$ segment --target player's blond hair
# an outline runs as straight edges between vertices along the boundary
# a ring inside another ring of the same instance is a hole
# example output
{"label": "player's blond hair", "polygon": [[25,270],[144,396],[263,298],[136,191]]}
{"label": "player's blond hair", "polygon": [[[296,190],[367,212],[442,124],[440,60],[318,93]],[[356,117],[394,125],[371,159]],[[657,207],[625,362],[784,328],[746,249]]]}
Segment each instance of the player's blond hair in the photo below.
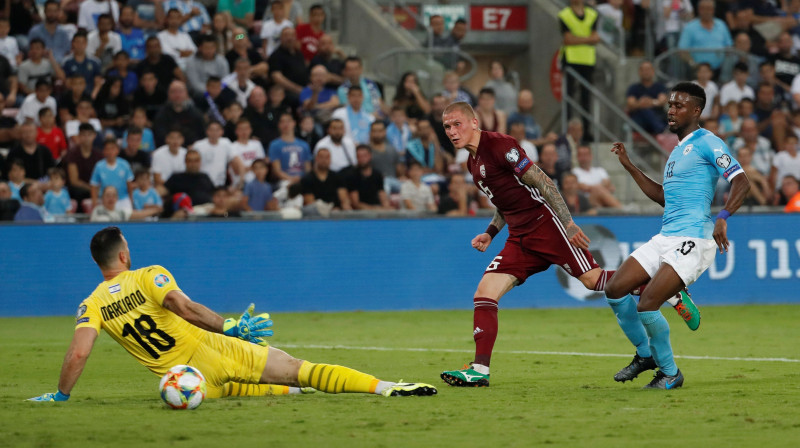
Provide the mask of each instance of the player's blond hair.
{"label": "player's blond hair", "polygon": [[465,115],[467,119],[472,119],[476,117],[474,110],[470,104],[466,102],[460,101],[462,102],[455,102],[448,105],[443,112],[443,116],[456,111],[460,111]]}

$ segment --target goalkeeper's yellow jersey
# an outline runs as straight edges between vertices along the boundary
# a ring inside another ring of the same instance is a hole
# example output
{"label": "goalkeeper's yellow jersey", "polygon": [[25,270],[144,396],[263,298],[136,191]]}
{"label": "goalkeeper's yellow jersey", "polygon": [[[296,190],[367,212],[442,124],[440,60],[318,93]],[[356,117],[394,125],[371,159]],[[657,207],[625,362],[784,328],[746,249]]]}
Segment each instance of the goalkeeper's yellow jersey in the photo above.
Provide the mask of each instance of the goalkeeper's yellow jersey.
{"label": "goalkeeper's yellow jersey", "polygon": [[188,363],[200,342],[206,337],[206,331],[191,324],[162,306],[163,300],[169,291],[180,290],[172,274],[161,266],[155,265],[136,270],[123,272],[111,280],[99,284],[92,294],[81,303],[77,312],[76,328],[93,328],[98,332],[103,329],[142,364],[158,375],[162,375],[175,365]]}

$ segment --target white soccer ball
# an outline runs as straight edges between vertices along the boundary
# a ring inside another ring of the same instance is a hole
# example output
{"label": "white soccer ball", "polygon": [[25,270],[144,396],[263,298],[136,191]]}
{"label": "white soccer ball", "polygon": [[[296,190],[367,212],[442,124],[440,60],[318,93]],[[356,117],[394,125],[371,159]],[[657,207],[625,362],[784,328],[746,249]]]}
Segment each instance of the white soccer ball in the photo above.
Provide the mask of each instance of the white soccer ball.
{"label": "white soccer ball", "polygon": [[176,365],[169,370],[162,378],[159,385],[159,389],[162,400],[170,407],[174,409],[195,409],[202,403],[206,395],[207,386],[205,378],[199,370],[193,367],[186,365]]}

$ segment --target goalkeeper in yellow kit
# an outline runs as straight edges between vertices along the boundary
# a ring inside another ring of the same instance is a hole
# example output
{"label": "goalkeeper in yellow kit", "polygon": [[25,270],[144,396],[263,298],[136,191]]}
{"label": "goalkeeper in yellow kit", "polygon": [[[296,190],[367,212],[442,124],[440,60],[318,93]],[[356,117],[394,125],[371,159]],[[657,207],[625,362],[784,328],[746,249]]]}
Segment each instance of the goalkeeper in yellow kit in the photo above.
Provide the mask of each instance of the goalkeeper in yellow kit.
{"label": "goalkeeper in yellow kit", "polygon": [[251,317],[252,304],[240,319],[225,319],[201,304],[194,302],[180,290],[174,278],[165,268],[156,265],[132,271],[128,244],[118,227],[108,227],[94,234],[90,246],[92,255],[105,279],[78,308],[76,329],[62,366],[57,392],[35,397],[32,401],[66,401],[81,374],[101,328],[153,373],[163,375],[174,365],[185,364],[198,368],[207,379],[208,397],[219,397],[229,395],[262,395],[286,393],[286,386],[307,387],[330,393],[372,393],[387,396],[431,395],[437,392],[433,386],[421,383],[395,383],[378,380],[373,376],[343,366],[313,363],[297,359],[278,349],[268,346],[263,338],[273,335],[268,313]]}

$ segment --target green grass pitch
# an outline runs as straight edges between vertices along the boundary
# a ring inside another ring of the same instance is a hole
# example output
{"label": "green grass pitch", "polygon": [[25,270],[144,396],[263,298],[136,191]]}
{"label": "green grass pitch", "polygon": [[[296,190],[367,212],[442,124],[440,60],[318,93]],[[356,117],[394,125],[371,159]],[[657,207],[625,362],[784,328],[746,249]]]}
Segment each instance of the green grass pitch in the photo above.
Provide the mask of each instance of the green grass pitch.
{"label": "green grass pitch", "polygon": [[272,344],[306,360],[347,365],[388,380],[426,381],[440,387],[437,397],[386,398],[361,394],[231,398],[205,401],[196,411],[165,410],[157,393],[158,378],[141,366],[107,335],[101,335],[69,403],[30,403],[23,399],[55,390],[61,362],[72,332],[73,318],[0,318],[0,446],[7,447],[168,447],[238,446],[249,447],[508,447],[549,446],[586,447],[791,447],[800,445],[800,306],[732,306],[702,308],[703,320],[698,332],[690,332],[671,309],[663,309],[672,327],[673,346],[686,380],[684,387],[673,391],[641,391],[651,375],[646,373],[632,383],[617,384],[612,374],[628,363],[633,352],[608,309],[500,310],[500,332],[493,361],[492,387],[477,389],[456,389],[443,384],[438,375],[444,369],[459,368],[472,357],[471,311],[370,312],[273,314],[276,332]]}

